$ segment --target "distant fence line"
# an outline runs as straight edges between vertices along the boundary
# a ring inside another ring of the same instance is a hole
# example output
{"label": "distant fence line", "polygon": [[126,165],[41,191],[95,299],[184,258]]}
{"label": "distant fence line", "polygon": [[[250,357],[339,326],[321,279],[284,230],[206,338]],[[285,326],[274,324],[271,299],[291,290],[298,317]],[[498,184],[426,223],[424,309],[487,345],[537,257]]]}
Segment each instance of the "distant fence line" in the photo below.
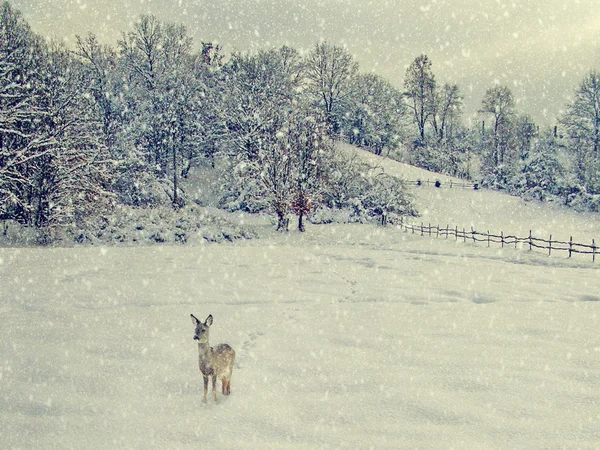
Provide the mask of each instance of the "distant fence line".
{"label": "distant fence line", "polygon": [[479,183],[457,182],[452,180],[448,181],[435,180],[435,181],[416,179],[418,180],[406,180],[405,183],[409,185],[420,186],[426,186],[430,187],[433,186],[437,188],[447,187],[448,188],[455,188],[470,189],[479,190]]}
{"label": "distant fence line", "polygon": [[399,225],[406,232],[418,233],[422,236],[426,235],[437,238],[442,237],[446,238],[453,237],[457,240],[461,239],[465,242],[468,240],[474,242],[487,242],[488,248],[492,243],[501,244],[502,248],[513,245],[516,249],[519,243],[529,247],[529,250],[538,249],[547,250],[549,256],[555,251],[567,251],[570,259],[573,253],[592,255],[592,261],[595,262],[597,254],[600,254],[600,247],[598,247],[593,238],[591,245],[582,244],[573,242],[572,235],[568,242],[556,240],[553,240],[551,234],[548,240],[532,236],[531,229],[528,237],[519,237],[512,235],[506,235],[502,232],[497,235],[475,231],[472,226],[469,232],[465,228],[459,229],[458,226],[451,228],[447,225],[445,229],[438,226],[425,225],[422,221],[421,226],[417,225],[407,224],[401,221]]}

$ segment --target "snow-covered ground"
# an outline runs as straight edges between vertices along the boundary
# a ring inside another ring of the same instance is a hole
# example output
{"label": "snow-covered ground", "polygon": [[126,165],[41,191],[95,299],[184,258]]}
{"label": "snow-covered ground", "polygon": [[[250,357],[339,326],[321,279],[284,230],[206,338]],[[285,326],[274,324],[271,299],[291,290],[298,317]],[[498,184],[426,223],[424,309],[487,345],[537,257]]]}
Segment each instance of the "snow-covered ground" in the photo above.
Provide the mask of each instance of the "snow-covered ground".
{"label": "snow-covered ground", "polygon": [[510,196],[500,192],[484,189],[478,190],[448,187],[451,180],[455,185],[465,182],[457,178],[432,173],[422,169],[385,158],[341,144],[340,148],[349,153],[356,152],[372,164],[380,166],[389,174],[399,176],[406,180],[440,180],[443,187],[438,189],[431,186],[415,187],[414,191],[418,210],[422,216],[412,221],[418,224],[422,222],[444,228],[448,225],[468,230],[472,227],[477,231],[495,234],[515,235],[521,237],[528,237],[530,229],[533,236],[546,239],[552,235],[553,240],[569,241],[571,235],[574,242],[591,245],[591,240],[595,238],[597,246],[600,239],[600,213],[578,213],[562,205],[543,203],[535,201],[528,202],[518,197]]}
{"label": "snow-covered ground", "polygon": [[[282,236],[262,230],[263,239],[221,244],[134,247],[0,248],[0,443],[2,448],[587,448],[599,448],[600,432],[600,262],[585,258],[497,248],[407,234],[397,229],[360,225],[309,226],[307,233]],[[462,224],[471,216],[478,227],[510,231],[547,227],[539,222],[555,213],[523,203],[521,211],[540,210],[539,215],[506,215],[517,200],[485,191],[431,190],[417,192],[419,203],[428,195],[475,195],[468,210],[454,198],[430,202],[428,215],[443,219],[444,207],[457,215],[442,222]],[[228,342],[237,352],[230,396],[202,404],[202,385],[190,312],[203,319],[212,313],[211,343]],[[593,232],[598,216],[566,213],[574,219],[558,219],[556,226],[571,235],[570,221]]]}

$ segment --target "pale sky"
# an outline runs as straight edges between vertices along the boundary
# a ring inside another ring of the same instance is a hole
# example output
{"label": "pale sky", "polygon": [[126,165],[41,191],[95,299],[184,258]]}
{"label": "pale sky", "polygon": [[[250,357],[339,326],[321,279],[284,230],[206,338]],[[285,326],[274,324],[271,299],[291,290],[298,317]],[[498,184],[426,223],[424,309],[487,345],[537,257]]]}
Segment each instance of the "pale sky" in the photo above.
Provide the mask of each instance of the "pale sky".
{"label": "pale sky", "polygon": [[61,39],[72,45],[76,34],[96,33],[105,43],[115,44],[122,31],[128,31],[141,13],[152,13],[164,21],[185,24],[196,44],[205,41],[218,41],[229,54],[233,49],[246,50],[286,44],[307,51],[321,38],[337,45],[344,45],[360,64],[362,72],[374,71],[401,88],[407,66],[421,53],[427,54],[433,62],[433,70],[439,83],[449,82],[458,84],[465,98],[466,114],[475,116],[485,90],[497,83],[509,86],[517,98],[519,111],[531,115],[541,125],[552,125],[583,78],[592,69],[600,70],[600,0],[517,0],[510,2],[489,0],[159,0],[12,0],[13,5],[20,10],[35,31],[45,36]]}

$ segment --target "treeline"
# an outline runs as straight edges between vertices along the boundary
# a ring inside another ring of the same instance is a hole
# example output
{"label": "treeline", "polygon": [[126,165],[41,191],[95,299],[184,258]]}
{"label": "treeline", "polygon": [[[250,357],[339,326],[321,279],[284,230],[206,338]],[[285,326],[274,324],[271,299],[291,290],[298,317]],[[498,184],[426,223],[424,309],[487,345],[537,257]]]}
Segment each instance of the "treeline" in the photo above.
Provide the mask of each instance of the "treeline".
{"label": "treeline", "polygon": [[119,204],[134,207],[172,205],[176,210],[190,202],[181,184],[195,165],[218,162],[227,165],[221,184],[219,206],[230,210],[271,211],[278,219],[277,229],[287,230],[290,214],[298,216],[298,228],[303,231],[305,218],[317,208],[346,210],[354,221],[416,213],[401,181],[335,151],[332,137],[352,134],[352,141],[379,150],[398,145],[403,106],[401,94],[379,76],[358,74],[358,66],[344,48],[319,43],[306,57],[290,47],[230,55],[226,62],[220,46],[203,42],[197,51],[184,26],[160,22],[155,16],[142,16],[129,32],[124,32],[115,47],[100,44],[93,34],[77,38],[76,48],[71,50],[33,34],[21,14],[4,1],[0,13],[0,220],[14,220],[25,226],[41,228],[98,220],[98,214],[110,214]]}
{"label": "treeline", "polygon": [[496,85],[486,91],[479,110],[480,119],[468,126],[459,121],[464,100],[456,84],[438,85],[432,70],[432,63],[426,55],[420,55],[408,68],[404,82],[407,106],[412,123],[410,149],[405,158],[408,162],[434,171],[471,179],[485,187],[502,190],[530,199],[558,201],[581,210],[600,211],[600,72],[592,71],[586,76],[574,94],[572,102],[565,106],[565,112],[557,121],[557,126],[544,130],[534,123],[533,119],[517,110],[514,95],[507,86]]}
{"label": "treeline", "polygon": [[334,216],[326,211],[346,211],[353,220],[392,220],[398,216],[416,213],[401,181],[334,150],[333,141],[340,140],[438,172],[481,181],[485,185],[540,199],[555,197],[583,208],[598,209],[600,187],[598,144],[600,120],[598,73],[590,73],[560,120],[560,130],[540,131],[530,118],[518,114],[511,91],[499,85],[489,89],[481,103],[482,122],[468,127],[461,120],[463,99],[457,84],[438,85],[429,58],[422,54],[408,67],[402,91],[378,75],[361,73],[351,54],[341,47],[321,42],[305,55],[287,46],[250,53],[236,52],[226,58],[220,46],[202,42],[197,50],[183,25],[164,23],[152,16],[142,16],[119,40],[115,47],[102,45],[93,34],[78,38],[74,50],[45,40],[33,33],[21,14],[5,1],[0,8],[0,220],[13,220],[29,227],[43,228],[97,220],[98,214],[108,214],[121,204],[132,208],[165,205],[180,209],[190,202],[181,185],[195,165],[226,163],[218,205],[229,210],[270,211],[276,216],[278,229],[287,230],[289,215],[296,214],[300,231],[307,216],[319,209],[319,218]]}

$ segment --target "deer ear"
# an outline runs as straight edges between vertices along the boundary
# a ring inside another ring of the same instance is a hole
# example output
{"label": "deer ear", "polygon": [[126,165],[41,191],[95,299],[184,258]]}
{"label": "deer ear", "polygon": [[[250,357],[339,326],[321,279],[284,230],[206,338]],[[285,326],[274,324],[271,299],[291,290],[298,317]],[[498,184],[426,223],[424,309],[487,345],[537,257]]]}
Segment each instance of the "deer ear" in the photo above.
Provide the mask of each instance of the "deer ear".
{"label": "deer ear", "polygon": [[193,324],[196,325],[200,322],[193,314],[190,314]]}
{"label": "deer ear", "polygon": [[213,318],[212,315],[209,315],[206,320],[204,325],[211,326],[213,322]]}

